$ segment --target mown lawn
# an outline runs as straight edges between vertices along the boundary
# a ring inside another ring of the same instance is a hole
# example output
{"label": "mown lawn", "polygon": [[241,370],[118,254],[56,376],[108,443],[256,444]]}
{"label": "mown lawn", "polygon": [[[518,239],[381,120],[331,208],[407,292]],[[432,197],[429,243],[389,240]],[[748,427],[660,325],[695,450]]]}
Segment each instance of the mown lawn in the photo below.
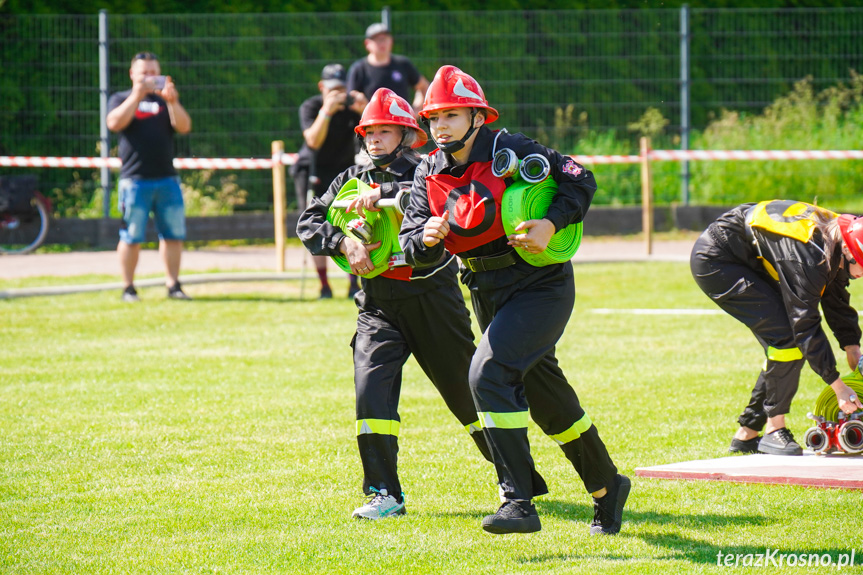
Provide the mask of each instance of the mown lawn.
{"label": "mown lawn", "polygon": [[[193,303],[165,301],[163,289],[142,290],[143,303],[127,306],[112,292],[0,301],[0,573],[584,573],[717,573],[745,569],[716,566],[718,553],[762,553],[767,549],[832,556],[856,551],[856,565],[863,564],[859,492],[793,487],[639,479],[635,467],[724,455],[763,358],[750,332],[725,315],[636,315],[593,311],[641,308],[713,309],[682,263],[578,265],[576,308],[557,355],[621,470],[634,479],[622,534],[613,538],[590,538],[591,500],[560,450],[533,425],[531,438],[535,458],[552,491],[537,502],[544,528],[531,536],[494,536],[481,531],[480,519],[498,506],[495,477],[413,361],[407,364],[401,404],[400,468],[409,510],[405,517],[378,523],[351,520],[351,511],[363,501],[354,432],[354,400],[350,347],[356,309],[349,300],[299,301],[294,283],[190,285]],[[823,385],[807,367],[789,422],[800,439],[808,425],[805,416]],[[825,573],[826,568],[771,566],[760,571]],[[853,285],[854,300],[860,301],[861,287]]]}

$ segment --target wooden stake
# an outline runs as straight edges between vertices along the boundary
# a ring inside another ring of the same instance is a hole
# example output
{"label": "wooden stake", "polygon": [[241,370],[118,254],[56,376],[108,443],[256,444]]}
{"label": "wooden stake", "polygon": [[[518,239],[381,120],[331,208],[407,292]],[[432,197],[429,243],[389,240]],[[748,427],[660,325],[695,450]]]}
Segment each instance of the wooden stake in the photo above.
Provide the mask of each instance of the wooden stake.
{"label": "wooden stake", "polygon": [[284,141],[272,141],[272,147],[273,167],[272,165],[273,179],[274,226],[276,253],[276,272],[285,272],[286,207],[286,186],[285,167],[281,160],[281,156],[284,151]]}
{"label": "wooden stake", "polygon": [[643,229],[646,253],[648,255],[652,254],[653,212],[653,201],[652,182],[649,159],[650,141],[648,137],[642,137],[640,141],[641,171],[642,195],[642,225]]}

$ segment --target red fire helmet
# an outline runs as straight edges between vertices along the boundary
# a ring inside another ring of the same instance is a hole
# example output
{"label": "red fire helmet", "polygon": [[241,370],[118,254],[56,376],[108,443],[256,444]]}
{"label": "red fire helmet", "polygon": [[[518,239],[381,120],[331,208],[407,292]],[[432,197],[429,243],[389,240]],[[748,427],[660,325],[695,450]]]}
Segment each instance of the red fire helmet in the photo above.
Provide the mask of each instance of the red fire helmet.
{"label": "red fire helmet", "polygon": [[841,214],[838,218],[838,223],[844,242],[854,259],[863,266],[863,217],[859,217],[849,214]]}
{"label": "red fire helmet", "polygon": [[391,90],[386,88],[380,88],[372,96],[362,115],[361,121],[355,129],[356,133],[365,138],[366,133],[365,127],[376,125],[399,125],[413,129],[417,135],[417,140],[411,147],[416,148],[423,146],[427,141],[427,135],[419,126],[409,103]]}
{"label": "red fire helmet", "polygon": [[498,112],[488,104],[481,87],[475,79],[458,68],[451,65],[447,65],[440,68],[436,73],[426,93],[423,108],[419,113],[420,117],[427,118],[430,112],[443,109],[464,107],[477,108],[482,108],[486,110],[486,124],[494,122],[499,116]]}

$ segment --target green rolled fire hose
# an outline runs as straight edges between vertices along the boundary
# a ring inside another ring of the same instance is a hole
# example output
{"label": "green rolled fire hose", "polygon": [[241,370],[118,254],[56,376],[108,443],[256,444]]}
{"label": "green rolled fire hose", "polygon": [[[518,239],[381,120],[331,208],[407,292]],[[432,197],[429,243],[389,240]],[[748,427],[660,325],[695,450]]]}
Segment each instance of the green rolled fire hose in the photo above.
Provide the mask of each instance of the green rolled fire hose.
{"label": "green rolled fire hose", "polygon": [[[558,188],[557,183],[550,177],[535,184],[531,184],[518,179],[504,191],[501,209],[503,227],[507,235],[514,235],[516,226],[524,221],[543,218],[547,213]],[[531,265],[538,267],[569,261],[577,251],[582,238],[582,222],[567,226],[553,235],[544,251],[537,254],[529,253],[522,248],[515,248],[521,258]]]}
{"label": "green rolled fire hose", "polygon": [[[365,220],[372,229],[371,240],[366,242],[371,244],[381,241],[381,246],[370,253],[370,258],[374,267],[370,272],[361,276],[368,279],[372,278],[388,270],[388,263],[393,253],[401,251],[398,241],[398,234],[400,226],[400,219],[397,210],[392,207],[386,207],[377,212],[365,210]],[[372,190],[371,186],[354,177],[343,185],[327,212],[327,221],[339,228],[353,239],[363,242],[362,238],[355,234],[348,225],[351,221],[360,219],[358,214],[352,212],[348,214],[343,207],[339,207],[335,204],[352,200]],[[346,256],[339,254],[331,257],[339,268],[348,273],[353,273]]]}
{"label": "green rolled fire hose", "polygon": [[[828,421],[838,422],[839,409],[838,401],[832,387],[826,386],[816,400],[815,406],[812,412],[815,416],[822,416]],[[859,397],[863,397],[863,377],[857,369],[850,374],[841,377],[842,381],[852,389]]]}

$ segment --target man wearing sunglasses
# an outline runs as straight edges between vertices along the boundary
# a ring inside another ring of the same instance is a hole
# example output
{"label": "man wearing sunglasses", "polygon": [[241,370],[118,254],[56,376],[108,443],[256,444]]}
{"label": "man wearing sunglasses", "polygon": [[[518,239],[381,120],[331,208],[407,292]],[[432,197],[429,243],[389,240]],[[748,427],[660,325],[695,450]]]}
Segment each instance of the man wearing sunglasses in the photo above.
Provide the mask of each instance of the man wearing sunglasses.
{"label": "man wearing sunglasses", "polygon": [[119,133],[119,155],[123,163],[118,186],[119,206],[123,219],[117,251],[121,264],[122,276],[125,288],[121,298],[127,302],[136,302],[140,300],[134,285],[134,276],[150,213],[153,212],[159,237],[159,250],[165,268],[168,297],[172,299],[190,299],[183,291],[178,280],[182,250],[186,232],[184,205],[178,177],[173,165],[174,153],[174,133],[185,134],[191,132],[191,118],[180,102],[178,92],[170,76],[162,76],[158,58],[153,52],[139,52],[132,60],[129,74],[133,88],[111,95],[108,106],[107,125],[110,130]]}

